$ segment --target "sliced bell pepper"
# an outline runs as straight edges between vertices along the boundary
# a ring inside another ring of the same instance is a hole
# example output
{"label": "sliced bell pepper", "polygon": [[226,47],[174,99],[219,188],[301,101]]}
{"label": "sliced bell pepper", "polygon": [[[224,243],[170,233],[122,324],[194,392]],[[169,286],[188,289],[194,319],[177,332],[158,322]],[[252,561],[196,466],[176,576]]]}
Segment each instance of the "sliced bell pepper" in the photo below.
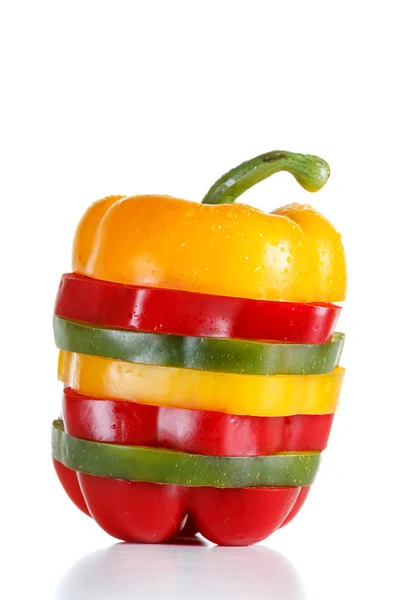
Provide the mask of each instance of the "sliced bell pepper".
{"label": "sliced bell pepper", "polygon": [[308,304],[293,302],[279,302],[203,294],[177,290],[124,285],[97,280],[74,273],[69,273],[62,276],[55,304],[55,315],[62,318],[113,328],[155,333],[156,332],[188,336],[194,336],[281,341],[300,343],[320,344],[328,341],[332,336],[341,308],[333,304],[314,303]]}
{"label": "sliced bell pepper", "polygon": [[268,456],[236,457],[209,456],[141,446],[133,446],[93,442],[74,437],[65,433],[62,420],[53,421],[52,440],[53,457],[71,469],[88,474],[125,480],[187,486],[202,486],[222,488],[279,487],[307,486],[312,483],[316,475],[320,460],[320,453],[286,453]]}
{"label": "sliced bell pepper", "polygon": [[84,395],[102,398],[120,399],[146,404],[215,411],[236,414],[260,416],[284,416],[298,414],[329,414],[335,412],[337,405],[344,372],[344,368],[338,367],[330,374],[297,376],[293,375],[264,376],[217,373],[148,365],[140,365],[93,356],[60,351],[59,364],[59,379],[67,386]]}
{"label": "sliced bell pepper", "polygon": [[231,203],[247,189],[275,172],[285,170],[293,174],[299,183],[309,191],[316,191],[324,185],[329,176],[329,165],[318,157],[280,151],[264,154],[233,169],[218,181],[200,204],[166,196],[147,196],[106,198],[92,205],[85,213],[76,231],[73,250],[73,271],[97,279],[125,284],[182,290],[219,295],[266,300],[297,302],[335,302],[344,300],[346,288],[346,270],[344,252],[340,235],[327,219],[308,206],[290,205],[266,214],[249,206]]}
{"label": "sliced bell pepper", "polygon": [[[66,432],[71,435],[85,439],[135,445],[156,445],[159,437],[162,445],[197,453],[224,455],[275,453],[284,450],[323,450],[328,437],[333,415],[298,415],[291,417],[263,418],[227,415],[213,412],[182,410],[140,405],[128,402],[85,398],[68,389],[64,392],[63,411]],[[234,520],[226,532],[226,525],[238,499],[234,494],[234,490],[225,489],[222,500],[227,512],[209,507],[210,519],[205,519],[201,527],[217,543],[231,544],[240,542],[236,533],[243,525],[243,501],[253,507],[253,492],[262,488],[250,488],[242,491],[242,507],[234,512]],[[90,507],[96,517],[101,516],[101,524],[111,535],[132,541],[154,541],[142,537],[146,531],[146,519],[153,507],[159,516],[159,509],[152,505],[141,509],[145,514],[144,520],[138,514],[134,533],[131,521],[121,520],[118,532],[110,528],[116,519],[110,510],[102,512],[103,499],[98,493],[98,477],[81,475],[82,485],[85,489],[86,499],[90,498]],[[269,502],[277,488],[263,489],[261,508],[263,512],[252,523],[248,523],[242,543],[253,543],[265,537],[265,521],[267,509],[270,524],[280,520],[279,504]],[[81,490],[81,485],[76,472],[53,459],[55,469],[66,492],[79,509],[91,517]],[[132,514],[132,508],[140,503],[143,493],[142,487],[135,488],[132,498],[132,486],[141,485],[116,480],[115,485],[108,481],[107,485],[113,498],[118,498],[118,507],[121,514]],[[280,527],[291,521],[302,507],[310,488],[306,486],[301,488],[296,500]],[[191,513],[180,535],[192,537],[200,529]],[[186,511],[189,511],[190,496],[194,497],[194,507],[199,488],[189,488],[186,494]],[[168,515],[157,527],[150,530],[150,536],[159,535],[159,528],[168,528]],[[167,486],[154,484],[153,498],[162,497]],[[278,497],[283,505],[283,490],[291,490],[291,496],[294,488],[282,488]],[[200,514],[207,501],[197,507]]]}
{"label": "sliced bell pepper", "polygon": [[54,317],[53,324],[56,345],[60,349],[67,351],[110,358],[140,364],[176,367],[205,371],[263,375],[289,374],[297,375],[330,373],[338,364],[344,344],[344,334],[336,333],[329,343],[319,345],[311,344],[266,343],[240,340],[197,337],[187,337],[164,334],[144,333],[95,327]]}
{"label": "sliced bell pepper", "polygon": [[[247,545],[259,542],[267,537],[297,513],[309,488],[288,487],[284,488],[247,488],[225,489],[198,487],[187,488],[180,486],[126,481],[78,473],[69,469],[53,458],[54,465],[61,482],[71,499],[82,509],[82,502],[86,511],[110,535],[128,542],[158,543],[166,541],[178,535],[186,521],[188,515],[193,526],[192,533],[198,531],[213,543],[224,545]],[[78,486],[80,496],[75,495]],[[76,482],[70,485],[75,476]]]}
{"label": "sliced bell pepper", "polygon": [[[327,310],[325,317],[338,307],[325,304],[344,300],[346,286],[345,260],[340,236],[328,221],[308,206],[291,205],[267,214],[242,205],[230,204],[244,191],[268,175],[281,170],[288,170],[306,190],[315,191],[323,186],[329,175],[329,166],[317,157],[275,151],[244,163],[224,176],[213,186],[200,205],[169,197],[153,196],[131,198],[113,197],[102,200],[90,207],[78,226],[73,248],[73,269],[77,272],[76,281],[102,280],[106,295],[94,296],[80,314],[87,313],[87,321],[67,311],[79,307],[70,293],[65,314],[56,312],[59,316],[107,327],[113,317],[117,322],[112,328],[141,329],[145,332],[205,337],[241,337],[248,340],[285,341],[319,343],[328,341],[334,330],[320,340],[302,325],[298,308],[301,303],[304,316],[316,315],[316,303]],[[55,459],[56,470],[76,501],[82,505],[108,533],[128,541],[158,542],[168,539],[180,531],[187,516],[196,530],[216,543],[241,545],[259,541],[290,520],[306,496],[309,487],[223,489],[130,481],[73,471]],[[336,407],[343,370],[338,368],[328,375],[264,375],[223,373],[163,366],[133,364],[105,358],[62,352],[60,356],[60,374],[64,382],[90,395],[111,397],[117,415],[118,403],[136,408],[135,400],[145,409],[171,413],[170,405],[205,409],[226,419],[234,414],[270,415],[271,406],[283,420],[294,413],[331,413]],[[250,321],[223,311],[204,314],[205,327],[214,333],[203,333],[200,311],[192,314],[190,325],[194,330],[185,330],[185,312],[174,313],[177,329],[166,330],[169,315],[187,296],[207,303],[211,297],[234,300],[236,311],[245,310],[255,316],[257,303],[265,311],[268,303],[269,320],[285,321],[283,338],[265,335],[265,313],[241,336],[231,333]],[[167,316],[155,324],[160,312],[150,314],[149,321],[153,328],[138,327],[155,298],[149,288],[176,295],[164,309]],[[220,457],[196,454],[194,458],[225,462],[266,460],[277,456]],[[77,444],[92,444],[104,452],[107,444],[77,439]],[[125,311],[110,308],[117,294]],[[117,447],[125,453],[131,448],[108,443],[115,453]],[[241,297],[253,302],[252,306],[238,303]],[[214,314],[223,325],[211,323]],[[314,320],[314,326],[320,330],[322,321]],[[150,304],[141,309],[140,301]],[[157,450],[159,456],[169,451]]]}
{"label": "sliced bell pepper", "polygon": [[80,395],[69,388],[65,388],[63,397],[62,410],[66,433],[75,437],[95,441],[140,446],[162,447],[197,454],[228,456],[262,456],[284,452],[322,451],[326,447],[334,415],[295,415],[287,417],[259,417],[240,415],[232,415],[218,412],[181,409],[138,404],[124,401],[92,398]]}

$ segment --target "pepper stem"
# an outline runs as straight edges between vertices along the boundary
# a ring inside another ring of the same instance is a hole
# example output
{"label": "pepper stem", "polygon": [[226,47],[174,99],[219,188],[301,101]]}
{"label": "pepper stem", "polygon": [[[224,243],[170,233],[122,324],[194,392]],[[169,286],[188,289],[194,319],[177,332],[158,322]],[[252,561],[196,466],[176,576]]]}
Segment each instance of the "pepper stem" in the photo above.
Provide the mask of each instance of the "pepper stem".
{"label": "pepper stem", "polygon": [[300,185],[309,192],[316,192],[324,186],[330,176],[330,169],[328,163],[319,157],[283,151],[273,151],[261,155],[243,163],[226,173],[213,185],[202,200],[203,204],[231,204],[243,193],[248,189],[273,174],[282,171],[286,171],[292,174]]}

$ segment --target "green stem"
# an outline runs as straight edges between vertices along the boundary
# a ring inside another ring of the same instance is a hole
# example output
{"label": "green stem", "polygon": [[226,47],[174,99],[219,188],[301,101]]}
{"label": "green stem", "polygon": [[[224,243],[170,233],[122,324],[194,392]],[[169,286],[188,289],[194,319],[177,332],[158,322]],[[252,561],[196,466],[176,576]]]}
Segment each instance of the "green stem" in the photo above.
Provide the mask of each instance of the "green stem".
{"label": "green stem", "polygon": [[328,163],[317,156],[294,153],[283,151],[272,151],[249,160],[234,168],[220,178],[210,189],[201,202],[207,204],[231,204],[243,193],[248,189],[273,174],[282,171],[286,171],[292,174],[300,185],[309,192],[316,192],[324,186],[330,176],[330,171]]}

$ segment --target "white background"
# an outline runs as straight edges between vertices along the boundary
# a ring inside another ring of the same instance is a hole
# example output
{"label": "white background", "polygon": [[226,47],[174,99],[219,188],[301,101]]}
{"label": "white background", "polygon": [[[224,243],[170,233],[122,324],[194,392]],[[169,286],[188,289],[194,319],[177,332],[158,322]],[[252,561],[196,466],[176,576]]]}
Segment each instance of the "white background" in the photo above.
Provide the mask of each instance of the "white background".
{"label": "white background", "polygon": [[[280,600],[319,600],[365,598],[399,598],[398,564],[399,554],[399,276],[399,40],[396,2],[252,1],[110,1],[26,2],[2,1],[0,11],[1,108],[0,119],[1,263],[1,538],[2,562],[0,595],[6,599],[201,598],[270,598]],[[343,363],[348,368],[339,411],[320,474],[304,509],[291,525],[271,537],[264,545],[246,549],[115,546],[113,541],[70,503],[57,480],[50,463],[50,423],[59,414],[61,387],[56,378],[56,353],[52,338],[52,309],[60,274],[69,270],[72,235],[82,213],[92,201],[109,194],[165,193],[195,200],[200,198],[219,175],[243,160],[275,148],[322,155],[331,165],[331,179],[322,191],[311,197],[287,174],[278,175],[254,188],[242,199],[267,211],[291,201],[311,202],[330,218],[343,235],[348,261],[349,282],[348,295],[339,328],[348,334]]]}

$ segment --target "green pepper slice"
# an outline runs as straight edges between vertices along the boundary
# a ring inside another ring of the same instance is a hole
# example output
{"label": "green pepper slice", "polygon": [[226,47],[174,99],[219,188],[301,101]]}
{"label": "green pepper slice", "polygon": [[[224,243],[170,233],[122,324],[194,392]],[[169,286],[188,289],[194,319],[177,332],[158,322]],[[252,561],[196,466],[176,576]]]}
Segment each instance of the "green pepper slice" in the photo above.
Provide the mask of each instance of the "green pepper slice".
{"label": "green pepper slice", "polygon": [[330,373],[338,365],[344,344],[344,334],[336,332],[328,343],[320,344],[267,343],[224,338],[194,337],[167,334],[147,333],[98,327],[67,320],[55,316],[53,320],[55,341],[58,348],[66,351],[98,356],[134,363],[220,372],[262,375],[290,374],[294,375]]}
{"label": "green pepper slice", "polygon": [[125,480],[179,485],[193,487],[201,486],[221,488],[282,487],[310,486],[316,475],[320,460],[320,453],[313,452],[270,455],[261,457],[232,457],[197,455],[156,448],[100,443],[80,439],[66,434],[61,420],[53,421],[52,440],[52,449],[53,457],[70,469],[88,474]]}

